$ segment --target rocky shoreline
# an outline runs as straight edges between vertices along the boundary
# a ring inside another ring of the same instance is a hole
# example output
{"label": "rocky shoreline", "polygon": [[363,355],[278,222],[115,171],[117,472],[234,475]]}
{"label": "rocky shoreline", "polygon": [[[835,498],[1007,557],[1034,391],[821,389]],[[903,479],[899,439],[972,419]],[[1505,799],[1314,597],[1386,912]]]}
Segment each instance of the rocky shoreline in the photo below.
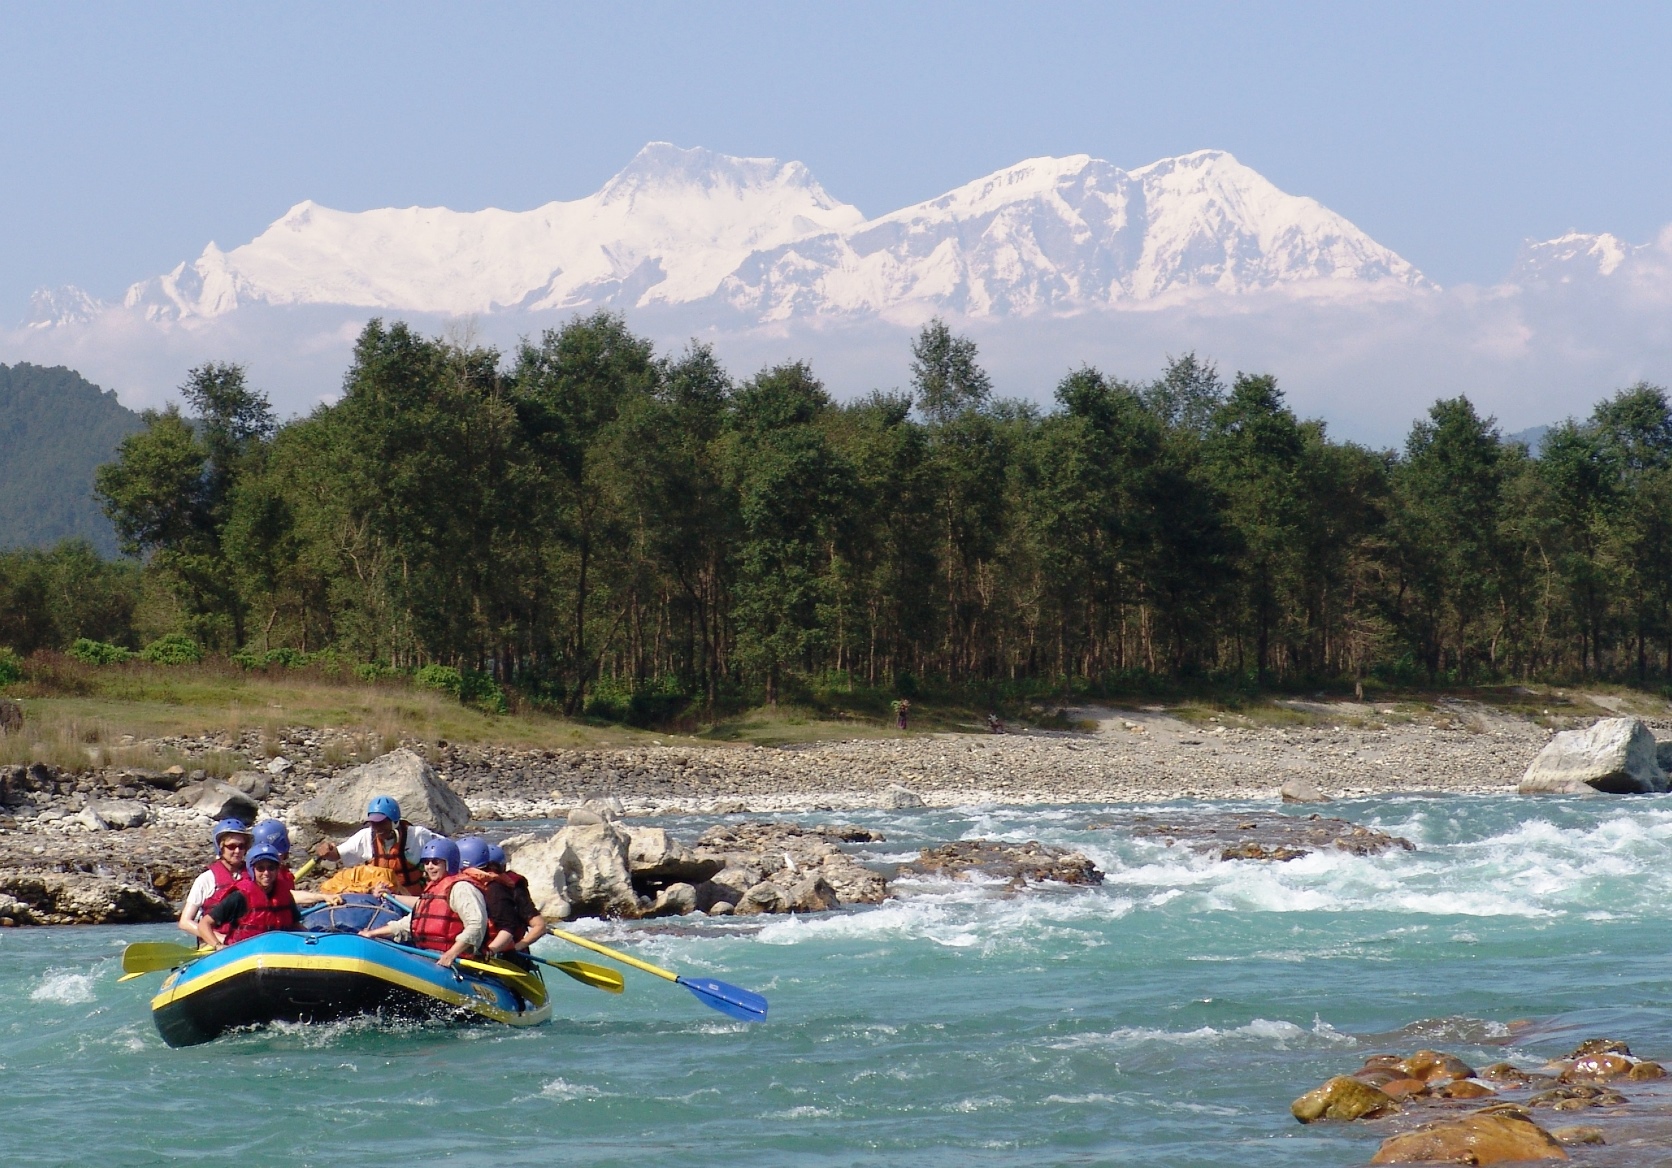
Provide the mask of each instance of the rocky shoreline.
{"label": "rocky shoreline", "polygon": [[[670,739],[618,750],[536,750],[432,744],[422,747],[439,778],[467,804],[472,821],[480,825],[532,819],[563,819],[578,808],[603,808],[605,820],[680,813],[702,817],[771,816],[876,808],[1275,799],[1279,787],[1334,798],[1381,794],[1510,792],[1554,732],[1526,718],[1503,716],[1485,707],[1453,703],[1426,717],[1401,719],[1369,705],[1320,706],[1338,722],[1286,728],[1185,722],[1160,711],[1071,710],[1082,731],[983,735],[931,734],[762,748]],[[75,923],[166,918],[207,856],[202,836],[212,816],[232,808],[295,820],[298,809],[347,771],[353,735],[301,728],[266,737],[254,733],[159,740],[156,744],[190,760],[240,758],[248,764],[229,785],[200,769],[65,771],[43,766],[0,768],[0,923]],[[1251,830],[1231,841],[1205,829],[1194,834],[1211,843],[1250,849],[1225,858],[1288,859],[1305,849],[1297,841]],[[652,876],[642,882],[652,903],[671,882]],[[722,896],[745,897],[750,889],[728,884]],[[788,903],[819,904],[823,894],[793,897]],[[1342,846],[1337,835],[1306,846]],[[791,853],[776,839],[766,851]],[[1671,721],[1649,724],[1672,733]],[[758,884],[774,870],[765,862]]]}

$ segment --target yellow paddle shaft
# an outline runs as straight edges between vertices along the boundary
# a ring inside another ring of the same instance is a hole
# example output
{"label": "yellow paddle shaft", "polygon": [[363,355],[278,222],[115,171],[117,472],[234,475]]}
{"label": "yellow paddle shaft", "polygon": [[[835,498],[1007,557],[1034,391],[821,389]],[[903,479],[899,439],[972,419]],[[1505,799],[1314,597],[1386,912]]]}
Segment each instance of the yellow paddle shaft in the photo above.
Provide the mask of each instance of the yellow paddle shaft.
{"label": "yellow paddle shaft", "polygon": [[678,982],[678,975],[670,971],[645,962],[575,934],[556,928],[552,928],[548,931],[553,935],[645,972],[673,981]]}
{"label": "yellow paddle shaft", "polygon": [[295,874],[295,879],[299,880],[305,878],[312,873],[318,864],[318,858],[314,857],[309,859]]}

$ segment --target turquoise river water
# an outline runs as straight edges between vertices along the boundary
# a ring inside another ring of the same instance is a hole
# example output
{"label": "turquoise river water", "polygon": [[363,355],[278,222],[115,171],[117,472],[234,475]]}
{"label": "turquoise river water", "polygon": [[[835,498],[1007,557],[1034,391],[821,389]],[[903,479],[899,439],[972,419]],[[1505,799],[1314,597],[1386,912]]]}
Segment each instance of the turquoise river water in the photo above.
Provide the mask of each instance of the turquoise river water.
{"label": "turquoise river water", "polygon": [[[1629,1038],[1637,1054],[1671,1060],[1672,798],[1570,800],[1399,797],[1338,804],[1328,810],[1411,838],[1418,850],[1368,858],[1322,853],[1284,864],[1226,863],[1091,825],[1119,807],[1017,808],[831,816],[880,828],[889,838],[865,854],[879,862],[911,859],[920,842],[979,836],[1074,845],[1108,873],[1101,888],[1010,893],[998,886],[928,882],[894,903],[815,917],[583,925],[591,935],[687,973],[713,975],[768,995],[771,1020],[751,1027],[707,1010],[682,989],[635,972],[619,998],[553,977],[558,1020],[535,1030],[349,1025],[250,1032],[178,1052],[162,1045],[147,1011],[160,975],[117,984],[124,943],[177,937],[170,926],[0,931],[0,1146],[8,1164],[281,1164],[724,1165],[730,1168],[1131,1164],[1284,1168],[1365,1164],[1378,1136],[1344,1125],[1298,1126],[1287,1113],[1291,1098],[1374,1051],[1439,1046],[1478,1060],[1542,1061],[1595,1034]],[[589,956],[548,940],[546,956]],[[688,839],[699,823],[662,821]]]}

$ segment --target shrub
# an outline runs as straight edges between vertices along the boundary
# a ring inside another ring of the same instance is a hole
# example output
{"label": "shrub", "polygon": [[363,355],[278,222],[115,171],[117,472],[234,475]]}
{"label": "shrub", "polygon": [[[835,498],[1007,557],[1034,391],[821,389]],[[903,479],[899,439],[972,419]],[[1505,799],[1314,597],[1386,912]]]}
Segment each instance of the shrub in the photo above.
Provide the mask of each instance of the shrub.
{"label": "shrub", "polygon": [[455,697],[460,697],[463,684],[463,678],[459,670],[453,667],[436,664],[431,664],[418,669],[413,677],[414,684],[420,688],[436,690],[448,693]]}
{"label": "shrub", "polygon": [[353,674],[359,681],[371,683],[397,676],[399,671],[387,665],[377,662],[368,662],[355,665],[353,669]]}
{"label": "shrub", "polygon": [[491,675],[473,670],[460,670],[451,666],[429,665],[419,669],[413,676],[414,685],[448,693],[464,703],[477,706],[491,713],[507,713],[506,696],[502,688],[492,679]]}
{"label": "shrub", "polygon": [[252,649],[244,648],[229,655],[229,661],[243,669],[247,670],[259,667],[262,663],[262,656]]}
{"label": "shrub", "polygon": [[21,660],[13,650],[7,647],[0,647],[0,686],[4,686],[14,684],[22,679],[22,665]]}
{"label": "shrub", "polygon": [[189,637],[183,634],[176,633],[166,635],[148,645],[139,655],[145,660],[160,665],[172,665],[191,664],[201,661],[203,654],[201,647]]}
{"label": "shrub", "polygon": [[309,655],[292,647],[279,647],[265,652],[261,658],[261,663],[265,666],[280,666],[286,668],[295,668],[309,664]]}
{"label": "shrub", "polygon": [[85,664],[94,665],[116,664],[126,662],[133,656],[132,652],[124,647],[83,637],[76,640],[68,651],[70,657]]}

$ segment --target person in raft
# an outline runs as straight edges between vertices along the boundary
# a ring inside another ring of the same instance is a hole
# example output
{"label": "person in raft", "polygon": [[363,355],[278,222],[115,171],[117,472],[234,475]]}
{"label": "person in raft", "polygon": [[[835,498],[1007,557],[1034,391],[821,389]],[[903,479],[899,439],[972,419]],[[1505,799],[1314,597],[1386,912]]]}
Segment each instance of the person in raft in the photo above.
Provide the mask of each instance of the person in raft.
{"label": "person in raft", "polygon": [[410,915],[378,927],[362,930],[360,936],[395,940],[438,953],[436,963],[447,969],[460,956],[480,950],[487,938],[489,924],[485,899],[479,888],[462,874],[458,844],[444,837],[434,835],[421,847],[420,859],[427,882]]}
{"label": "person in raft", "polygon": [[512,892],[513,903],[510,930],[516,938],[510,955],[517,956],[526,951],[549,931],[546,922],[533,901],[527,877],[508,869],[506,851],[498,844],[488,844],[488,870],[508,882]]}
{"label": "person in raft", "polygon": [[192,884],[177,922],[177,928],[200,938],[198,923],[203,914],[218,905],[236,883],[245,870],[245,860],[252,841],[252,833],[243,820],[228,817],[215,823],[212,829],[212,837],[218,856]]}
{"label": "person in raft", "polygon": [[256,822],[251,830],[252,840],[250,854],[266,845],[271,845],[280,857],[279,879],[282,884],[292,891],[295,887],[295,874],[290,870],[289,861],[291,845],[286,825],[281,820],[267,819]]}
{"label": "person in raft", "polygon": [[432,840],[443,838],[429,829],[405,820],[395,799],[387,795],[375,797],[369,802],[363,828],[338,845],[323,839],[314,850],[320,859],[334,860],[347,867],[369,864],[388,870],[396,891],[410,896],[418,893],[423,885],[421,862],[422,849]]}
{"label": "person in raft", "polygon": [[217,903],[197,920],[197,934],[202,944],[218,949],[269,931],[298,929],[301,925],[299,906],[316,903],[343,904],[343,897],[293,889],[294,881],[282,880],[282,856],[272,842],[265,842],[250,849],[246,871]]}

